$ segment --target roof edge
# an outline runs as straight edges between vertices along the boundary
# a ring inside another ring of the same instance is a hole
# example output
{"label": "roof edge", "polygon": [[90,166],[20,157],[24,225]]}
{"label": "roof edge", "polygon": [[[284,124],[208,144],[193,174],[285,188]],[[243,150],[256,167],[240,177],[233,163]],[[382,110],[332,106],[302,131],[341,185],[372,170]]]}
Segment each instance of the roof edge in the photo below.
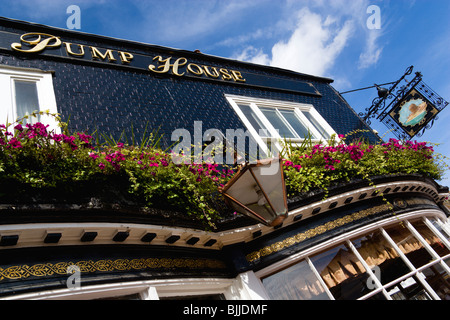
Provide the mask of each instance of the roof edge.
{"label": "roof edge", "polygon": [[218,61],[225,61],[236,64],[269,70],[288,75],[299,76],[313,80],[325,82],[329,84],[334,82],[334,80],[330,78],[312,75],[298,72],[291,70],[278,67],[259,64],[223,57],[182,49],[168,47],[136,41],[119,38],[72,30],[31,22],[15,19],[0,16],[0,24],[5,23],[14,24],[18,27],[27,28],[33,27],[42,29],[55,31],[59,33],[65,33],[84,38],[91,38],[106,42],[124,44],[144,48],[151,48],[158,51],[167,51],[171,53],[177,53],[199,58],[199,54],[206,59]]}

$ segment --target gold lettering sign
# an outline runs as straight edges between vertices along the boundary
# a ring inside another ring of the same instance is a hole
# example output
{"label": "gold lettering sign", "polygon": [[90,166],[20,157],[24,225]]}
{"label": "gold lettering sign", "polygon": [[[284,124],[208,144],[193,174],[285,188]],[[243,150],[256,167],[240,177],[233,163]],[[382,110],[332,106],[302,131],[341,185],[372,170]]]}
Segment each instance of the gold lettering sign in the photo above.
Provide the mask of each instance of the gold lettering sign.
{"label": "gold lettering sign", "polygon": [[73,52],[71,46],[73,44],[66,42],[65,43],[66,52],[70,55],[74,56],[78,56],[83,57],[85,53],[84,49],[84,45],[78,45],[79,49],[79,53],[77,53]]}
{"label": "gold lettering sign", "polygon": [[157,56],[152,59],[154,60],[158,60],[159,63],[163,63],[163,64],[157,67],[151,64],[149,66],[149,70],[150,70],[157,73],[165,73],[169,72],[170,68],[172,68],[172,74],[179,76],[183,76],[185,74],[184,72],[180,74],[179,71],[179,67],[183,66],[187,63],[187,59],[182,57],[183,58],[178,58],[172,65],[171,62],[172,57],[171,57],[164,59],[160,56]]}
{"label": "gold lettering sign", "polygon": [[119,53],[122,63],[130,63],[132,59],[133,61],[134,56],[131,53],[119,51]]}
{"label": "gold lettering sign", "polygon": [[116,60],[113,55],[113,53],[111,49],[108,49],[105,53],[101,53],[100,50],[95,47],[89,47],[91,48],[92,56],[93,59],[100,59],[104,60],[108,59],[109,62],[116,61]]}
{"label": "gold lettering sign", "polygon": [[[134,55],[128,52],[105,49],[98,48],[90,45],[88,50],[85,49],[85,45],[68,42],[62,42],[59,37],[43,33],[28,33],[22,35],[20,38],[21,43],[12,43],[11,48],[15,51],[27,53],[39,53],[48,48],[56,48],[63,46],[67,57],[73,57],[81,59],[86,58],[92,58],[92,60],[110,63],[115,63],[120,59],[122,64],[129,64],[134,60]],[[160,74],[171,74],[180,77],[189,74],[194,76],[219,80],[238,82],[246,82],[241,73],[241,72],[213,66],[201,65],[193,63],[189,63],[186,57],[175,58],[170,57],[164,58],[159,55],[152,58],[153,62],[147,66],[149,71]],[[86,53],[90,48],[90,56],[85,57]],[[55,52],[55,54],[60,54],[63,52]],[[145,68],[143,65],[139,67]]]}
{"label": "gold lettering sign", "polygon": [[37,53],[42,51],[47,48],[58,47],[62,44],[61,40],[57,37],[48,34],[40,33],[28,33],[21,36],[21,41],[33,47],[29,49],[22,49],[22,43],[15,43],[11,44],[11,48],[16,51],[22,52],[33,53]]}
{"label": "gold lettering sign", "polygon": [[[239,71],[234,70],[230,70],[223,68],[218,69],[217,67],[203,65],[203,66],[198,65],[194,63],[189,63],[186,68],[187,72],[196,76],[202,76],[204,75],[209,78],[218,79],[220,78],[225,81],[246,82],[242,75]],[[157,56],[152,59],[160,64],[158,65],[151,64],[147,67],[150,71],[161,74],[173,74],[177,76],[181,76],[185,75],[185,72],[180,73],[179,68],[187,64],[188,60],[184,57],[176,59],[172,65],[172,56],[165,59],[161,56]]]}

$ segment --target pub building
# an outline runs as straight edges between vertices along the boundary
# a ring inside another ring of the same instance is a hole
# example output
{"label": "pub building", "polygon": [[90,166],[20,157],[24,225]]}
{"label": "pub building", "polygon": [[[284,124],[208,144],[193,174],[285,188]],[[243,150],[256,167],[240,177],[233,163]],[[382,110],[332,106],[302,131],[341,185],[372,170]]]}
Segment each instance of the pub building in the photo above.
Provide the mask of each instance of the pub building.
{"label": "pub building", "polygon": [[[223,133],[225,141],[234,148],[234,160],[240,161],[241,169],[222,190],[225,205],[232,213],[216,223],[216,229],[209,229],[178,212],[161,209],[144,212],[113,198],[109,204],[77,192],[65,201],[34,198],[16,202],[2,195],[0,206],[0,299],[221,299],[232,300],[287,299],[291,300],[330,299],[450,299],[450,230],[447,188],[426,177],[415,175],[399,175],[372,177],[372,184],[359,180],[331,189],[327,197],[312,193],[307,197],[286,196],[282,174],[265,180],[263,170],[280,164],[276,158],[261,159],[250,166],[248,145],[255,143],[260,151],[278,147],[277,142],[283,137],[300,144],[308,131],[313,141],[325,141],[334,135],[345,135],[355,130],[356,135],[375,144],[382,140],[356,113],[332,86],[333,80],[301,73],[193,52],[72,31],[0,17],[0,118],[2,123],[12,122],[36,110],[58,113],[73,132],[101,132],[106,136],[116,137],[132,127],[137,140],[147,130],[157,130],[162,136],[161,144],[168,146],[172,143],[171,136],[179,128],[193,137],[210,129]],[[239,204],[249,198],[263,195],[273,208],[280,207],[283,215],[258,214]],[[247,133],[245,151],[224,136],[228,129]],[[61,132],[54,118],[43,112],[38,120],[56,132]],[[277,188],[279,194],[269,193],[269,188]]]}

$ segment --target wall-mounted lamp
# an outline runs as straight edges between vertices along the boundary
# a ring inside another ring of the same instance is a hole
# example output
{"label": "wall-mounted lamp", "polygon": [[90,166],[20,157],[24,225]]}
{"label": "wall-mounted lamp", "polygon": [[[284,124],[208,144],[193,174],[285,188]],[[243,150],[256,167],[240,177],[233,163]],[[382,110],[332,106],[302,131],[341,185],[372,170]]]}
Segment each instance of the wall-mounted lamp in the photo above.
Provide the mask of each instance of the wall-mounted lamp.
{"label": "wall-mounted lamp", "polygon": [[256,161],[256,163],[247,163],[241,166],[235,176],[220,190],[224,196],[228,205],[236,211],[251,217],[266,225],[274,226],[279,226],[283,222],[287,215],[287,201],[282,162],[279,158]]}

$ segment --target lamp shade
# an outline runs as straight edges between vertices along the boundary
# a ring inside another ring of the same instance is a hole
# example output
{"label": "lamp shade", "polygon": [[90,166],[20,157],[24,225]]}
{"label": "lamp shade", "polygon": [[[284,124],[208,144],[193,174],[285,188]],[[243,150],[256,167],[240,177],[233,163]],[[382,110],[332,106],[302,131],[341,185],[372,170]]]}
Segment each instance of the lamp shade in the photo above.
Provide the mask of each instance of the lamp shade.
{"label": "lamp shade", "polygon": [[221,191],[228,205],[236,211],[251,217],[266,225],[277,226],[281,224],[287,215],[287,202],[282,164],[279,158],[256,161],[256,163],[247,163],[239,168],[235,176],[225,185]]}

